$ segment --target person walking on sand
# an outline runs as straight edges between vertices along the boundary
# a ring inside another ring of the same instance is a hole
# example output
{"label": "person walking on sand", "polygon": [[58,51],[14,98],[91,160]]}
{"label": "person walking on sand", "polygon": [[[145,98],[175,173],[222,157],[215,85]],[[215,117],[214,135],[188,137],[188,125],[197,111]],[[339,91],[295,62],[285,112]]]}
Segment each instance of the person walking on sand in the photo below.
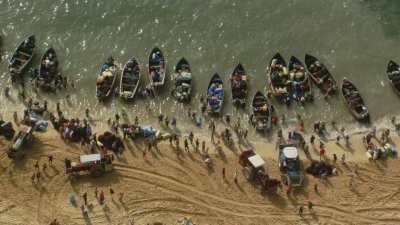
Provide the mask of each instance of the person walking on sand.
{"label": "person walking on sand", "polygon": [[298,210],[298,213],[300,217],[304,217],[303,216],[304,207],[301,205]]}
{"label": "person walking on sand", "polygon": [[175,136],[176,147],[178,151],[180,147],[180,144],[179,137],[177,136]]}
{"label": "person walking on sand", "polygon": [[319,193],[318,184],[314,184],[314,189],[315,193],[319,194],[317,193]]}
{"label": "person walking on sand", "polygon": [[334,152],[333,157],[333,163],[336,163],[337,159],[337,156]]}
{"label": "person walking on sand", "polygon": [[336,140],[336,144],[339,145],[340,144],[340,140],[341,136],[339,135],[337,135]]}
{"label": "person walking on sand", "polygon": [[84,205],[87,205],[87,193],[85,192],[82,196],[84,201]]}
{"label": "person walking on sand", "polygon": [[112,187],[111,186],[109,190],[111,198],[113,198],[114,191]]}
{"label": "person walking on sand", "polygon": [[199,146],[200,142],[199,144],[199,140],[200,139],[196,138],[195,143],[195,151],[197,152],[199,150]]}
{"label": "person walking on sand", "polygon": [[37,160],[34,165],[35,169],[38,170],[39,170],[39,161]]}
{"label": "person walking on sand", "polygon": [[188,140],[186,139],[184,139],[184,147],[185,151],[189,152],[189,147]]}
{"label": "person walking on sand", "polygon": [[341,157],[342,164],[345,164],[345,154],[343,153]]}
{"label": "person walking on sand", "polygon": [[222,176],[224,180],[226,178],[226,174],[225,167],[223,167],[222,170]]}
{"label": "person walking on sand", "polygon": [[311,135],[310,139],[310,143],[313,147],[314,146],[315,138],[315,136],[313,135]]}
{"label": "person walking on sand", "polygon": [[205,151],[206,143],[203,139],[202,144],[202,148],[201,149],[203,154]]}
{"label": "person walking on sand", "polygon": [[104,193],[101,189],[99,196],[99,201],[101,205],[103,204],[105,199]]}
{"label": "person walking on sand", "polygon": [[324,161],[325,159],[325,149],[323,145],[320,147],[320,161]]}
{"label": "person walking on sand", "polygon": [[192,131],[189,133],[189,137],[188,137],[191,144],[193,145],[194,135]]}
{"label": "person walking on sand", "polygon": [[300,120],[299,127],[300,132],[304,132],[305,128],[304,130],[304,121],[302,120]]}
{"label": "person walking on sand", "polygon": [[172,117],[171,124],[175,129],[177,124],[177,119],[174,117]]}
{"label": "person walking on sand", "polygon": [[47,168],[47,164],[45,163],[43,163],[42,168],[43,173],[45,173],[45,172]]}
{"label": "person walking on sand", "polygon": [[345,135],[345,140],[347,148],[348,147],[350,146],[350,136],[349,135]]}
{"label": "person walking on sand", "polygon": [[170,146],[173,146],[173,140],[174,138],[172,134],[168,139],[169,139],[169,142]]}
{"label": "person walking on sand", "polygon": [[53,156],[51,155],[48,156],[48,160],[50,167],[53,163]]}
{"label": "person walking on sand", "polygon": [[310,200],[308,203],[308,210],[311,212],[313,212],[313,206],[314,206],[312,202]]}

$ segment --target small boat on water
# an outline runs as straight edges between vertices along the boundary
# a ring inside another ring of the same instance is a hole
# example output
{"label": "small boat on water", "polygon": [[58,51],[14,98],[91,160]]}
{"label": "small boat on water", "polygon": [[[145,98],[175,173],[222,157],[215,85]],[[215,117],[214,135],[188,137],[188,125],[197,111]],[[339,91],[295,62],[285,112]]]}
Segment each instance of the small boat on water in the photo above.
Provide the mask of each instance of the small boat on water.
{"label": "small boat on water", "polygon": [[234,105],[243,107],[245,106],[248,88],[248,84],[246,71],[241,63],[238,63],[238,64],[235,68],[230,78],[231,82],[232,100]]}
{"label": "small boat on water", "polygon": [[281,53],[276,53],[272,58],[269,66],[267,69],[267,77],[268,83],[267,88],[268,92],[268,96],[272,96],[276,98],[283,103],[290,104],[289,87],[290,89],[289,83],[290,85],[289,75],[286,63],[284,59],[280,54]]}
{"label": "small boat on water", "polygon": [[315,57],[311,55],[307,54],[305,56],[305,64],[312,80],[323,93],[325,97],[327,97],[336,94],[337,90],[337,85],[336,81],[323,63],[322,63]]}
{"label": "small boat on water", "polygon": [[345,78],[344,78],[342,82],[342,94],[343,96],[347,106],[353,116],[359,121],[364,122],[368,122],[369,120],[369,113],[367,108],[357,88],[352,82]]}
{"label": "small boat on water", "polygon": [[189,102],[191,99],[192,83],[192,79],[191,68],[189,63],[185,58],[181,58],[177,64],[175,68],[175,71],[173,79],[175,83],[175,87],[173,93],[173,95],[177,101],[182,102]]}
{"label": "small boat on water", "polygon": [[268,99],[267,98],[261,91],[257,91],[253,98],[252,103],[252,110],[251,121],[252,125],[256,128],[257,131],[268,131],[271,129],[272,125],[272,120],[273,106],[268,103]]}
{"label": "small boat on water", "polygon": [[298,102],[303,103],[307,101],[312,101],[313,99],[312,89],[310,80],[305,68],[302,62],[297,58],[293,56],[291,56],[288,66],[289,74],[290,86],[291,84],[290,91],[291,97]]}
{"label": "small boat on water", "polygon": [[134,57],[131,57],[126,63],[123,68],[122,73],[120,80],[119,93],[120,97],[127,100],[132,100],[135,96],[136,92],[137,92],[140,81],[140,69],[138,60]]}
{"label": "small boat on water", "polygon": [[150,84],[151,87],[163,86],[165,81],[166,71],[166,61],[162,52],[158,47],[155,47],[151,52],[149,56],[148,73],[148,77]]}
{"label": "small boat on water", "polygon": [[42,57],[40,62],[39,71],[37,76],[35,79],[35,85],[45,91],[55,91],[57,87],[61,87],[63,82],[61,77],[58,73],[58,59],[55,50],[51,47],[46,50],[46,51]]}
{"label": "small boat on water", "polygon": [[117,77],[117,67],[114,63],[114,59],[111,57],[109,57],[106,62],[102,65],[100,73],[96,81],[96,95],[99,100],[104,100],[112,94],[113,92]]}
{"label": "small boat on water", "polygon": [[400,95],[400,66],[395,62],[391,60],[388,64],[387,69],[387,75],[390,82],[396,93]]}
{"label": "small boat on water", "polygon": [[208,86],[207,99],[207,108],[209,113],[214,114],[219,114],[221,113],[224,100],[224,95],[223,82],[220,77],[216,72],[212,77]]}
{"label": "small boat on water", "polygon": [[21,76],[31,61],[33,57],[35,48],[35,36],[31,35],[22,42],[16,49],[9,62],[9,66],[8,66],[11,77],[13,82],[16,82],[18,78],[21,79]]}

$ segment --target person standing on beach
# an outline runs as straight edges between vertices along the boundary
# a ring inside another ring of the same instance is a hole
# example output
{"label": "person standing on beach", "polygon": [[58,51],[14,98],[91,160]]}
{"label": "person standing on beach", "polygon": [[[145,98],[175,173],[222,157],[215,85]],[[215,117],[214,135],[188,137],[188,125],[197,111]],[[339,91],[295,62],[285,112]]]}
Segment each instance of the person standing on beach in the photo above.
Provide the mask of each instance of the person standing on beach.
{"label": "person standing on beach", "polygon": [[171,125],[175,128],[176,128],[177,120],[175,117],[172,117]]}
{"label": "person standing on beach", "polygon": [[101,190],[100,193],[99,197],[99,201],[101,205],[104,203],[105,198],[103,190]]}
{"label": "person standing on beach", "polygon": [[223,167],[222,170],[222,176],[224,180],[226,178],[226,174],[225,167]]}
{"label": "person standing on beach", "polygon": [[324,161],[325,157],[325,149],[323,145],[321,145],[320,150],[320,161]]}
{"label": "person standing on beach", "polygon": [[215,128],[215,124],[213,120],[212,119],[210,123],[211,135],[211,142],[214,143]]}
{"label": "person standing on beach", "polygon": [[334,152],[333,157],[333,161],[335,164],[337,160],[337,156]]}
{"label": "person standing on beach", "polygon": [[304,206],[303,208],[302,204],[299,208],[298,213],[300,217],[303,217]]}
{"label": "person standing on beach", "polygon": [[311,212],[313,212],[313,206],[314,206],[312,202],[310,200],[308,203],[308,210]]}
{"label": "person standing on beach", "polygon": [[84,205],[87,205],[87,193],[85,192],[82,196],[82,197],[84,201]]}
{"label": "person standing on beach", "polygon": [[203,139],[202,144],[202,150],[201,148],[203,154],[205,151],[206,143]]}
{"label": "person standing on beach", "polygon": [[192,131],[189,133],[189,137],[188,137],[191,144],[193,145],[194,135]]}
{"label": "person standing on beach", "polygon": [[315,138],[315,136],[313,135],[311,135],[310,140],[311,145],[314,146]]}
{"label": "person standing on beach", "polygon": [[199,146],[200,142],[199,144],[199,140],[200,139],[196,138],[195,143],[195,151],[197,152],[199,150]]}
{"label": "person standing on beach", "polygon": [[186,139],[184,139],[184,145],[185,151],[189,152],[189,147],[188,140]]}
{"label": "person standing on beach", "polygon": [[50,166],[53,164],[53,157],[54,156],[50,155],[48,157],[48,162]]}
{"label": "person standing on beach", "polygon": [[343,153],[341,158],[342,164],[345,164],[345,154]]}

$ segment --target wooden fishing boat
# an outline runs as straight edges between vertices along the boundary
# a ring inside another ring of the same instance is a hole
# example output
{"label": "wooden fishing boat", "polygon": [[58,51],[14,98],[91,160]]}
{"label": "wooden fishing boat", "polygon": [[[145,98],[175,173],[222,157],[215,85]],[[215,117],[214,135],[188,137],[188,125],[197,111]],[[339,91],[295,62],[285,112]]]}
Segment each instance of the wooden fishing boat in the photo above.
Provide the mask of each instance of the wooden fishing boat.
{"label": "wooden fishing boat", "polygon": [[270,105],[267,98],[261,91],[257,91],[253,98],[252,103],[252,109],[251,122],[254,127],[259,131],[268,131],[271,129],[272,125],[272,117],[273,109],[272,105]]}
{"label": "wooden fishing boat", "polygon": [[192,84],[192,79],[191,68],[189,63],[185,58],[181,58],[178,62],[175,68],[175,71],[173,79],[175,83],[175,87],[173,93],[173,95],[177,101],[182,102],[189,102],[191,98]]}
{"label": "wooden fishing boat", "polygon": [[150,84],[151,87],[163,86],[165,81],[166,71],[166,61],[162,52],[158,47],[155,47],[151,52],[149,56],[148,73],[148,77]]}
{"label": "wooden fishing boat", "polygon": [[368,122],[369,120],[369,113],[367,108],[357,88],[352,82],[345,78],[344,78],[342,82],[342,94],[346,103],[347,106],[353,116],[359,121],[364,122]]}
{"label": "wooden fishing boat", "polygon": [[140,69],[138,60],[134,57],[131,57],[124,66],[122,72],[121,79],[120,77],[119,95],[124,99],[128,100],[132,100],[137,92],[140,81]]}
{"label": "wooden fishing boat", "polygon": [[312,88],[310,80],[307,72],[303,64],[299,59],[294,56],[291,56],[288,66],[289,72],[289,78],[291,86],[290,89],[290,93],[292,98],[298,102],[304,103],[307,101],[312,101],[313,99]]}
{"label": "wooden fishing boat", "polygon": [[212,77],[210,81],[208,86],[207,99],[207,108],[209,113],[214,114],[219,114],[221,113],[224,100],[224,95],[223,82],[220,77],[216,72]]}
{"label": "wooden fishing boat", "polygon": [[272,58],[269,65],[267,69],[267,78],[268,82],[267,87],[267,95],[272,96],[279,100],[279,101],[283,103],[290,104],[289,88],[290,88],[289,84],[290,84],[289,76],[288,72],[287,65],[284,59],[280,54],[281,53],[276,53]]}
{"label": "wooden fishing boat", "polygon": [[46,51],[42,57],[40,62],[39,71],[38,75],[35,80],[36,86],[40,88],[45,91],[55,91],[57,86],[62,84],[62,79],[60,79],[60,77],[58,73],[58,61],[56,53],[54,49],[55,48],[50,47]]}
{"label": "wooden fishing boat", "polygon": [[32,60],[34,54],[35,46],[35,37],[36,36],[32,35],[27,38],[21,43],[19,44],[11,58],[9,62],[9,66],[8,66],[11,77],[13,82],[17,81],[17,79],[21,79],[21,74],[25,71],[29,64]]}
{"label": "wooden fishing boat", "polygon": [[97,78],[96,83],[96,95],[99,100],[104,100],[108,97],[110,97],[113,92],[117,77],[117,67],[114,63],[114,59],[111,57],[109,57],[106,62],[102,65],[100,74]]}
{"label": "wooden fishing boat", "polygon": [[327,97],[333,95],[337,93],[337,82],[328,70],[326,66],[322,63],[315,57],[311,55],[307,54],[305,56],[305,64],[312,80],[323,93],[325,97]]}
{"label": "wooden fishing boat", "polygon": [[390,82],[392,86],[396,93],[400,95],[400,67],[398,64],[391,60],[388,64],[387,69],[387,75]]}
{"label": "wooden fishing boat", "polygon": [[234,105],[244,107],[245,105],[247,95],[248,87],[247,75],[245,70],[242,64],[238,62],[238,64],[235,68],[230,78],[231,82],[232,100]]}

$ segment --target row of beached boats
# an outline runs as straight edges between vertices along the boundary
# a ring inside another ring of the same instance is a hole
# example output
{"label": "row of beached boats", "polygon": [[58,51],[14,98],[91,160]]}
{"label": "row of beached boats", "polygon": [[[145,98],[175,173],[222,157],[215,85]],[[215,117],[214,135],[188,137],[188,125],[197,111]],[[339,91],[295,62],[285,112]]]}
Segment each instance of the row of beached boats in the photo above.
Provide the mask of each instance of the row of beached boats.
{"label": "row of beached boats", "polygon": [[[271,125],[271,119],[274,109],[269,100],[270,96],[282,103],[289,104],[294,101],[304,104],[313,101],[312,85],[317,86],[326,98],[336,94],[338,89],[338,85],[326,66],[313,56],[306,53],[304,60],[304,64],[294,56],[290,57],[288,65],[280,53],[276,53],[271,59],[266,73],[267,85],[267,95],[258,90],[253,98],[251,107],[252,111],[251,121],[258,130],[268,129]],[[96,81],[96,94],[99,100],[104,100],[112,95],[116,86],[119,85],[117,94],[127,100],[134,99],[140,85],[141,75],[140,63],[134,56],[127,60],[121,71],[110,56],[101,67],[100,73]],[[191,99],[193,80],[191,67],[187,59],[183,58],[178,61],[172,76],[174,83],[173,96],[180,102],[189,102]],[[35,48],[35,35],[27,38],[17,47],[9,62],[9,71],[13,81],[22,80],[22,75],[32,60]],[[45,89],[52,90],[61,82],[57,71],[58,61],[54,48],[48,48],[42,58],[38,74],[35,78],[35,84]],[[354,117],[360,121],[369,121],[369,113],[364,101],[356,85],[345,77],[341,84],[341,93],[347,106]],[[151,91],[164,85],[166,77],[166,58],[160,49],[156,47],[149,54],[147,76],[149,83],[146,89]],[[239,62],[230,76],[232,99],[233,104],[237,106],[244,106],[246,102],[248,93],[248,76],[243,65]],[[217,114],[221,113],[224,102],[224,84],[222,78],[216,73],[211,78],[207,90],[207,108],[209,113]],[[400,95],[400,72],[399,65],[391,60],[387,67],[387,76],[395,91]]]}
{"label": "row of beached boats", "polygon": [[[37,72],[33,74],[33,78],[32,81],[35,86],[45,91],[54,91],[58,88],[65,86],[65,81],[58,71],[58,60],[57,55],[53,47],[49,47],[45,52],[41,58],[39,68]],[[36,40],[34,35],[31,35],[18,45],[9,62],[9,70],[12,82],[23,82],[23,74],[28,68],[33,58],[35,52],[36,44]]]}

